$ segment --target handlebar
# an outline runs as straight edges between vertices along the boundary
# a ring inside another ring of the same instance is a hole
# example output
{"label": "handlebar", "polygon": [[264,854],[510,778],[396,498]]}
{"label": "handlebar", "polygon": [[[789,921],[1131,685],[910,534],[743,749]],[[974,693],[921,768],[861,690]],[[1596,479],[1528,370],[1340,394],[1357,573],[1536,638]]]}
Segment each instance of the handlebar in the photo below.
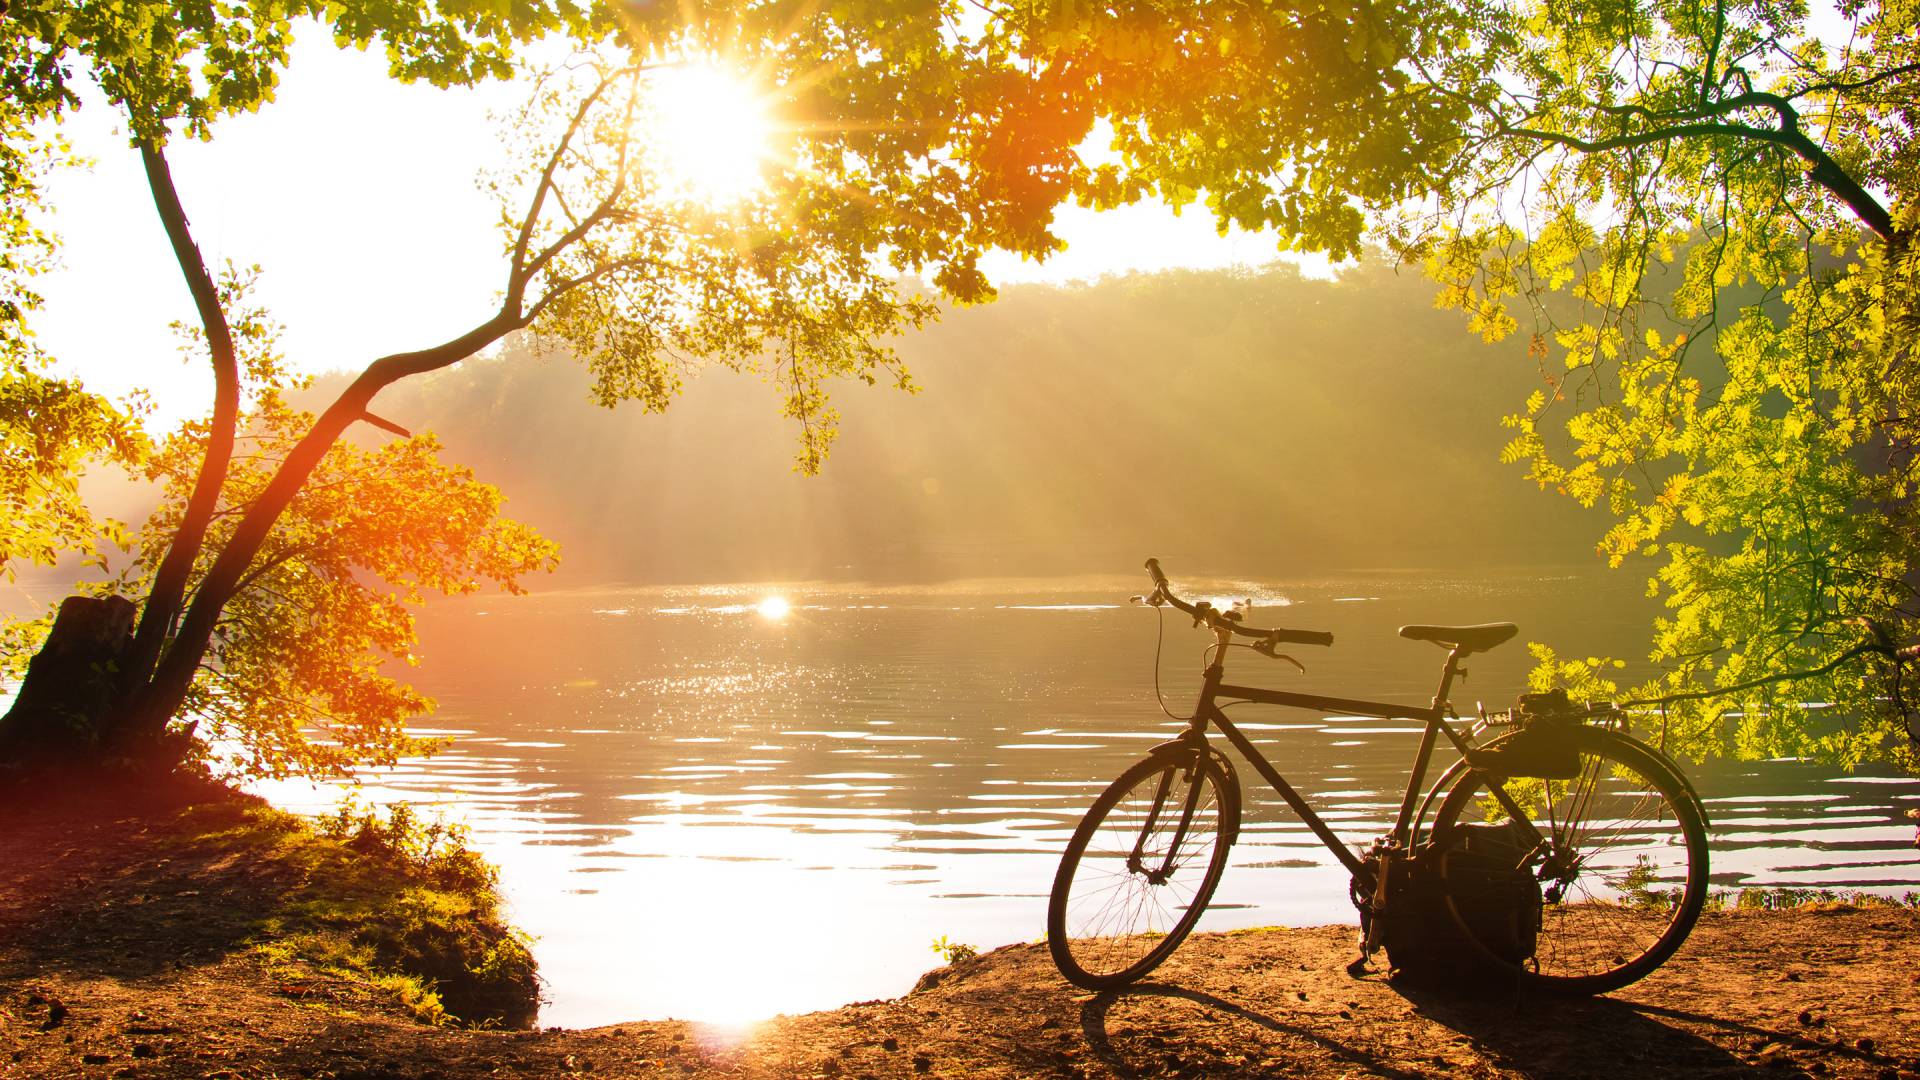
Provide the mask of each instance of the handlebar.
{"label": "handlebar", "polygon": [[[1157,558],[1149,557],[1145,563],[1145,567],[1158,590],[1165,590],[1169,584],[1168,580],[1164,574]],[[1178,604],[1177,599],[1174,603]]]}
{"label": "handlebar", "polygon": [[1156,586],[1154,592],[1147,600],[1151,605],[1163,601],[1194,618],[1197,624],[1204,623],[1211,629],[1228,631],[1241,636],[1260,639],[1268,644],[1292,643],[1327,646],[1333,645],[1333,635],[1328,632],[1242,626],[1238,619],[1220,611],[1204,601],[1194,605],[1183,601],[1172,593],[1169,582],[1156,558],[1148,558],[1144,566]]}

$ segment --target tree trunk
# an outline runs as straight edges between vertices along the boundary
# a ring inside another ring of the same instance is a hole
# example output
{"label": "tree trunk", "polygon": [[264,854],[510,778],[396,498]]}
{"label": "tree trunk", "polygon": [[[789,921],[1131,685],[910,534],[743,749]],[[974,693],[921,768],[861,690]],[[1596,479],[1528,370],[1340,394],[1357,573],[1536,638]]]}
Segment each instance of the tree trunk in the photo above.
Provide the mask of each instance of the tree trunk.
{"label": "tree trunk", "polygon": [[102,598],[70,596],[62,603],[48,639],[32,660],[10,710],[0,720],[0,767],[70,763],[97,757],[114,741],[112,709],[117,696],[117,672],[131,644],[135,605],[121,596]]}
{"label": "tree trunk", "polygon": [[206,336],[215,384],[214,408],[197,477],[175,533],[155,573],[131,646],[126,650],[117,675],[121,707],[133,709],[152,675],[183,604],[191,573],[218,504],[231,459],[237,431],[240,392],[238,362],[231,329],[222,306],[218,288],[193,239],[166,160],[158,142],[143,139],[139,148],[154,201],[195,304]]}

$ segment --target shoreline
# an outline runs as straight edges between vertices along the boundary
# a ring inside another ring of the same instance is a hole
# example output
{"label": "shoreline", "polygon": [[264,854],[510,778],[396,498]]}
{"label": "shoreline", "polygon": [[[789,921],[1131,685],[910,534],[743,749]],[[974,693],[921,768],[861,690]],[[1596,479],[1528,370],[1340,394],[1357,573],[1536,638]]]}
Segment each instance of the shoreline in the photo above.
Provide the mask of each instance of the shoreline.
{"label": "shoreline", "polygon": [[1060,979],[1041,944],[1012,945],[929,972],[909,994],[736,1027],[643,1019],[589,1029],[489,1030],[422,1024],[403,998],[365,976],[279,945],[269,926],[234,917],[235,901],[260,875],[243,850],[188,860],[163,814],[150,810],[67,815],[7,812],[0,858],[0,1078],[141,1077],[207,1080],[450,1080],[493,1076],[882,1077],[1681,1076],[1767,1074],[1905,1079],[1920,1077],[1920,910],[1821,904],[1789,910],[1710,910],[1679,955],[1643,982],[1601,999],[1454,998],[1374,976],[1347,977],[1353,929],[1339,926],[1195,934],[1150,981],[1122,995],[1087,995]]}

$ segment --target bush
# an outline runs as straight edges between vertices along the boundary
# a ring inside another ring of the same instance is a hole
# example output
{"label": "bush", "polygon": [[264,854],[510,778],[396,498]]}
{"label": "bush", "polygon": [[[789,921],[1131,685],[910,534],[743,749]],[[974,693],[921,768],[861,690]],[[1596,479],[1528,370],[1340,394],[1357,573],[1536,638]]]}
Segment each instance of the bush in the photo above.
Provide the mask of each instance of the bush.
{"label": "bush", "polygon": [[539,1005],[539,978],[527,940],[501,918],[497,871],[470,846],[466,829],[438,819],[424,820],[407,804],[394,804],[384,815],[349,802],[315,822],[317,849],[297,857],[306,864],[302,882],[271,929],[278,941],[265,950],[270,957],[304,959],[340,973],[358,975],[387,990],[422,1021],[523,1027],[532,1024]]}

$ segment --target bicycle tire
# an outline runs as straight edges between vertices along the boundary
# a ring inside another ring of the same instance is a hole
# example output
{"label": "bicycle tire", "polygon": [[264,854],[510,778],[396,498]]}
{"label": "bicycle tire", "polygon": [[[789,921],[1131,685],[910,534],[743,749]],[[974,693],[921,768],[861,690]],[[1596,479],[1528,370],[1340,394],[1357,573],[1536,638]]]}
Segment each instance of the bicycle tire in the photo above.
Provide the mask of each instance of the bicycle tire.
{"label": "bicycle tire", "polygon": [[[1177,751],[1155,754],[1131,766],[1102,793],[1078,825],[1062,857],[1050,895],[1047,922],[1049,950],[1063,977],[1087,990],[1112,990],[1136,981],[1163,962],[1191,932],[1217,886],[1239,823],[1238,786],[1213,755]],[[1177,826],[1180,817],[1189,817],[1184,833]],[[1191,798],[1192,814],[1183,813]]]}
{"label": "bicycle tire", "polygon": [[[1565,994],[1599,994],[1627,986],[1652,972],[1681,946],[1698,918],[1709,890],[1708,846],[1702,811],[1690,786],[1664,758],[1628,740],[1597,728],[1581,727],[1576,734],[1581,772],[1570,780],[1506,780],[1503,787],[1549,842],[1548,849],[1528,853],[1523,864],[1542,887],[1540,921],[1532,955],[1516,963],[1475,932],[1467,913],[1486,872],[1468,867],[1450,875],[1448,858],[1440,855],[1438,877],[1451,924],[1487,967],[1513,976],[1519,988]],[[1445,852],[1456,842],[1455,829],[1471,809],[1473,821],[1499,826],[1510,822],[1508,812],[1484,792],[1490,778],[1478,769],[1468,769],[1447,794],[1435,816],[1431,834],[1434,851]]]}

